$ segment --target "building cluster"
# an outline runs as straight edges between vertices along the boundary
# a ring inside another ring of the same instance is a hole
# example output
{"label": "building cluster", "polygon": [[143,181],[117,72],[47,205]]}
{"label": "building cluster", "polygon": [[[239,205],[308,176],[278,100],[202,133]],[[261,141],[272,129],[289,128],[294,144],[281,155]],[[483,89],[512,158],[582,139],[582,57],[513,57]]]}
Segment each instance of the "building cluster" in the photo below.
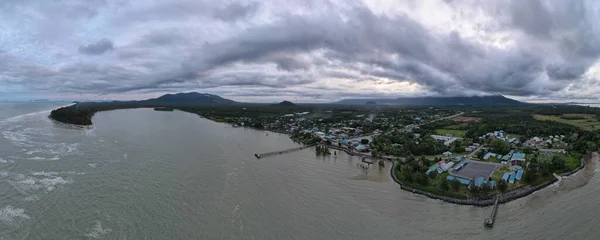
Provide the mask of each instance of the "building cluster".
{"label": "building cluster", "polygon": [[435,135],[431,135],[432,138],[438,141],[443,143],[445,146],[449,146],[454,142],[458,140],[461,140],[462,138],[450,136]]}
{"label": "building cluster", "polygon": [[483,136],[480,137],[480,139],[498,139],[503,140],[511,144],[513,144],[515,145],[520,143],[520,140],[514,137],[511,137],[507,136],[503,130],[499,130],[497,131],[491,132],[483,135]]}
{"label": "building cluster", "polygon": [[525,141],[523,145],[527,147],[540,148],[565,148],[569,145],[564,141],[566,136],[562,135],[552,135],[545,138],[539,137],[537,136],[529,139]]}

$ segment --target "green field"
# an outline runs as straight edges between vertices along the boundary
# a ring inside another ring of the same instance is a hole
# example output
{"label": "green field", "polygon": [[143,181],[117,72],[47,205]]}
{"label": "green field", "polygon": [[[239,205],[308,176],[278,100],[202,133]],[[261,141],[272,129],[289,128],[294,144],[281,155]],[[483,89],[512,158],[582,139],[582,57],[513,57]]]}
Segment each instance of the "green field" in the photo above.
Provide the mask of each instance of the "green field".
{"label": "green field", "polygon": [[455,137],[464,137],[466,132],[466,130],[462,130],[446,129],[436,129],[435,131],[437,135],[442,135],[446,136],[447,135],[451,135]]}
{"label": "green field", "polygon": [[[593,130],[600,129],[600,123],[594,114],[564,114],[559,116],[555,115],[537,115],[537,114],[532,116],[537,120],[548,121],[554,121],[571,125],[578,127],[584,130],[590,131]],[[568,119],[572,117],[574,119]]]}

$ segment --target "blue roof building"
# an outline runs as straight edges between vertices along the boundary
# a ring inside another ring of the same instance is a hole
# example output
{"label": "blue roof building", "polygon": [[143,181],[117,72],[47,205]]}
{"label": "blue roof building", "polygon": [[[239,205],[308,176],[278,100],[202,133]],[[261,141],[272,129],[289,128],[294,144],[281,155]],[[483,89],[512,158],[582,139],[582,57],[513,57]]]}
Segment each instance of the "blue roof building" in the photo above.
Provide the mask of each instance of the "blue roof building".
{"label": "blue roof building", "polygon": [[437,163],[429,167],[427,171],[425,172],[428,176],[429,174],[429,173],[437,170],[439,166]]}
{"label": "blue roof building", "polygon": [[369,148],[368,145],[359,144],[359,145],[354,148],[358,151],[364,152],[362,151],[368,151]]}
{"label": "blue roof building", "polygon": [[480,187],[481,187],[484,182],[484,178],[482,177],[477,177],[475,180],[475,186]]}
{"label": "blue roof building", "polygon": [[526,156],[526,154],[524,153],[514,153],[511,158],[511,160],[520,159],[525,160]]}
{"label": "blue roof building", "polygon": [[493,180],[489,181],[488,182],[488,183],[491,188],[495,188],[496,186],[496,182]]}
{"label": "blue roof building", "polygon": [[508,173],[504,173],[502,177],[502,181],[503,179],[505,182],[509,182],[508,181],[510,174]]}
{"label": "blue roof building", "polygon": [[510,174],[509,180],[509,184],[510,182],[511,184],[515,182],[515,178],[516,178],[515,174]]}
{"label": "blue roof building", "polygon": [[522,171],[524,170],[518,170],[516,173],[515,179],[517,180],[521,180],[524,172]]}
{"label": "blue roof building", "polygon": [[460,183],[464,185],[468,185],[472,182],[470,180],[463,178],[451,176],[447,176],[447,180],[449,181],[453,181],[456,180],[460,182]]}
{"label": "blue roof building", "polygon": [[519,166],[523,164],[526,160],[526,154],[524,153],[513,153],[510,161],[512,166],[516,165],[520,165]]}

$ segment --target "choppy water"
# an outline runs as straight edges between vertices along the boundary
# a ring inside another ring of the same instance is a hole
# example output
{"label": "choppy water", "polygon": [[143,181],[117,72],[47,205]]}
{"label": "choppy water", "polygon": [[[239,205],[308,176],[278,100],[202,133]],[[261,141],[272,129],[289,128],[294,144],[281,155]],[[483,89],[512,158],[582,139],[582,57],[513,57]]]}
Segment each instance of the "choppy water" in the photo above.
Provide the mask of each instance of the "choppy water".
{"label": "choppy water", "polygon": [[59,105],[34,103],[0,104],[0,209],[0,239],[493,239],[597,239],[600,223],[596,216],[600,213],[600,190],[595,161],[578,174],[532,196],[500,206],[496,227],[484,230],[483,222],[491,209],[448,204],[402,191],[389,177],[389,164],[383,169],[375,168],[365,171],[355,166],[361,159],[343,155],[336,157],[316,157],[312,149],[256,160],[253,153],[283,149],[297,146],[284,135],[230,127],[181,112],[157,112],[149,109],[123,110],[99,113],[94,118],[95,128],[91,130],[73,129],[56,124],[46,118],[51,108]]}

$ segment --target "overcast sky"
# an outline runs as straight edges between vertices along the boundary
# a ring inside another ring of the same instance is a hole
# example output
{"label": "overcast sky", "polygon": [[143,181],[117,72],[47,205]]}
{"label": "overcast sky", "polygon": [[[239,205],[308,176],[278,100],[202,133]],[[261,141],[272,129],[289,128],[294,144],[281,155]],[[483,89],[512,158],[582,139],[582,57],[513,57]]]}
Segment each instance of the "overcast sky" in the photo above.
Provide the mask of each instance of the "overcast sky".
{"label": "overcast sky", "polygon": [[597,101],[600,94],[600,1],[558,0],[493,0],[272,0],[250,1],[178,0],[0,0],[0,98],[138,99],[157,96],[164,93],[196,91],[216,94],[239,101],[268,102],[284,100],[303,102],[320,102],[348,98],[441,95],[469,95],[500,94],[528,101]]}

